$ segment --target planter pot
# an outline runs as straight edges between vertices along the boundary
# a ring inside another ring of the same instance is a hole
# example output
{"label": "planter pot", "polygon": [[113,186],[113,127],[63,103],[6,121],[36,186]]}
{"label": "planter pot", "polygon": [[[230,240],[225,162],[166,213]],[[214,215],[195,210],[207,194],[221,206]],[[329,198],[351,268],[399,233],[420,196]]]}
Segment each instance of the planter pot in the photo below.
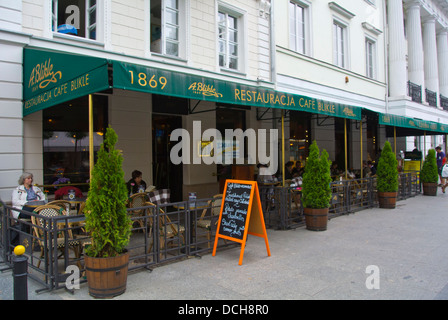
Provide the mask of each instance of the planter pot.
{"label": "planter pot", "polygon": [[432,196],[437,196],[437,191],[438,187],[437,183],[422,183],[423,185],[423,195]]}
{"label": "planter pot", "polygon": [[89,294],[96,298],[111,298],[123,294],[126,289],[129,257],[129,253],[126,252],[116,257],[104,258],[96,258],[85,256],[86,275],[89,287]]}
{"label": "planter pot", "polygon": [[378,198],[379,206],[380,208],[393,209],[396,207],[397,192],[378,192]]}
{"label": "planter pot", "polygon": [[304,213],[305,217],[306,227],[308,230],[317,231],[323,231],[327,230],[328,215],[329,209],[329,208],[318,209],[308,208],[304,208]]}

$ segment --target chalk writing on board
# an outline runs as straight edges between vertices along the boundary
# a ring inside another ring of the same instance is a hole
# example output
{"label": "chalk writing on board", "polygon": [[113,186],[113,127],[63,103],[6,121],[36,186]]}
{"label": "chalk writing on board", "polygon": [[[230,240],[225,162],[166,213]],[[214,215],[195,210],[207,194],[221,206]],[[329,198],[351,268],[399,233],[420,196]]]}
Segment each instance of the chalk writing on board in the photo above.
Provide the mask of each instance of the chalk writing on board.
{"label": "chalk writing on board", "polygon": [[221,224],[220,233],[227,236],[241,240],[243,238],[245,229],[248,207],[250,200],[250,192],[253,185],[249,185],[234,183],[227,183],[227,189],[224,201]]}

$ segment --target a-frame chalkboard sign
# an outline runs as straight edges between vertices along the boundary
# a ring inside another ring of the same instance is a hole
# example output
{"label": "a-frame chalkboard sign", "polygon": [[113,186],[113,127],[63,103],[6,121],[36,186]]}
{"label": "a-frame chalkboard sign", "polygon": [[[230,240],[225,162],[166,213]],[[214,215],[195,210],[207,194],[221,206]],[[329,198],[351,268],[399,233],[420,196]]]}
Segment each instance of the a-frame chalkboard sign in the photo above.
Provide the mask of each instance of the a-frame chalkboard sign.
{"label": "a-frame chalkboard sign", "polygon": [[248,234],[264,238],[268,256],[270,256],[270,252],[265,224],[262,209],[257,182],[253,181],[235,180],[226,180],[223,196],[224,196],[221,207],[212,255],[215,257],[217,245],[219,238],[241,243],[241,249],[239,265],[242,265],[245,247]]}

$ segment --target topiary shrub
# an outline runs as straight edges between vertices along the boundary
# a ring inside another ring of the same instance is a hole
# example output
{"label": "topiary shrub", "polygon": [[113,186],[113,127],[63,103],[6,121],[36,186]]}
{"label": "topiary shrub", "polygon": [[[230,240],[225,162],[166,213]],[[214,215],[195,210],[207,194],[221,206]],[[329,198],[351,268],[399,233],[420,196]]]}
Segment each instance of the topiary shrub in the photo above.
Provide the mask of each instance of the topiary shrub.
{"label": "topiary shrub", "polygon": [[378,162],[377,171],[377,190],[380,192],[398,192],[398,162],[395,155],[392,150],[390,143],[386,141],[381,154],[380,158]]}
{"label": "topiary shrub", "polygon": [[330,172],[331,162],[328,158],[328,152],[324,149],[320,155],[316,141],[313,141],[310,147],[310,152],[305,165],[305,171],[303,175],[302,194],[302,201],[305,208],[321,209],[329,207],[331,198],[331,189],[330,185],[331,181],[331,176]]}
{"label": "topiary shrub", "polygon": [[87,255],[91,257],[114,257],[123,253],[130,237],[132,223],[126,211],[126,204],[128,197],[126,184],[122,167],[123,158],[120,150],[115,150],[115,145],[118,139],[117,134],[110,126],[106,131],[105,139],[99,150],[97,163],[94,165],[85,209],[86,221],[86,230],[91,233],[92,243],[86,250]]}
{"label": "topiary shrub", "polygon": [[420,174],[420,178],[423,183],[437,183],[439,178],[438,174],[438,170],[436,156],[436,152],[434,149],[430,149],[423,163],[423,165]]}

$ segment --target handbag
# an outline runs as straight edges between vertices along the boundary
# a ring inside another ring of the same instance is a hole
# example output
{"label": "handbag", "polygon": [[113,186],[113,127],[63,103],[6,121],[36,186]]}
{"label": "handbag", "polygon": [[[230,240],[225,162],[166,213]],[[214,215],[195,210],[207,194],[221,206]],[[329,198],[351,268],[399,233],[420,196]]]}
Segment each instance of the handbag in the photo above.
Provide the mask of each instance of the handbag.
{"label": "handbag", "polygon": [[448,164],[445,164],[442,168],[441,173],[441,177],[444,178],[448,178]]}

